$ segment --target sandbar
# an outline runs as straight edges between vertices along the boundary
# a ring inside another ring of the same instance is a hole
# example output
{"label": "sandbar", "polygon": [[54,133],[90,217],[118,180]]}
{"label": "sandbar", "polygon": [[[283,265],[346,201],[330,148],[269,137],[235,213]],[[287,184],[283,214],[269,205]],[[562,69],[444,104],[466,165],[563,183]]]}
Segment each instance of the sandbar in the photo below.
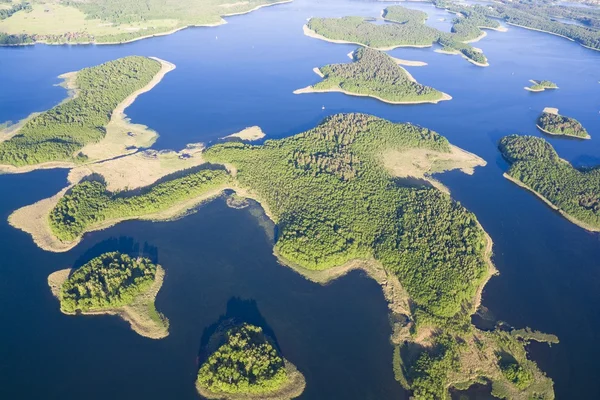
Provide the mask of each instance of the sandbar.
{"label": "sandbar", "polygon": [[233,138],[237,138],[241,139],[245,141],[254,141],[262,139],[266,136],[259,126],[251,126],[253,127],[248,127],[239,132],[224,137],[221,139]]}

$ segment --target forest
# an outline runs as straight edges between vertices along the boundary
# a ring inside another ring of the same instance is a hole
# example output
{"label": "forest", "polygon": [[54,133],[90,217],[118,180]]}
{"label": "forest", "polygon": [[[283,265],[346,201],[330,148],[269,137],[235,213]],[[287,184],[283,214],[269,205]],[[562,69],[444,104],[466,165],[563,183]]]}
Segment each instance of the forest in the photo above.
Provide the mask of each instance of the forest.
{"label": "forest", "polygon": [[55,236],[61,240],[67,242],[72,241],[95,226],[114,219],[118,220],[139,217],[164,211],[183,201],[192,199],[219,188],[229,182],[229,175],[224,169],[202,169],[198,171],[192,171],[182,176],[164,180],[157,183],[140,191],[114,193],[107,191],[105,183],[88,179],[77,184],[59,200],[56,206],[51,211],[49,217],[50,228]]}
{"label": "forest", "polygon": [[472,11],[463,17],[454,19],[452,33],[442,32],[425,24],[428,15],[421,11],[412,10],[399,6],[389,6],[383,12],[383,19],[394,23],[380,25],[371,23],[369,19],[361,17],[323,18],[311,18],[306,25],[316,33],[329,39],[346,41],[360,44],[377,49],[383,49],[402,46],[431,46],[436,43],[440,44],[446,51],[462,53],[465,57],[479,64],[485,64],[487,60],[484,55],[465,42],[478,38],[483,33],[479,26],[495,28],[500,25],[495,21],[491,20],[478,12]]}
{"label": "forest", "polygon": [[553,147],[546,140],[537,137],[512,135],[502,138],[499,144],[499,148],[505,158],[511,165],[507,173],[512,178],[524,184],[531,190],[541,195],[549,202],[577,221],[592,229],[600,229],[600,169],[596,168],[584,169],[577,169],[564,160],[560,159]]}
{"label": "forest", "polygon": [[78,311],[87,311],[118,308],[130,304],[138,294],[146,292],[154,282],[157,266],[148,259],[144,258],[132,258],[126,254],[115,252],[109,252],[93,259],[74,271],[61,287],[59,296],[61,311],[68,313],[74,313]]}
{"label": "forest", "polygon": [[225,334],[224,343],[203,363],[198,372],[197,385],[216,394],[238,394],[257,395],[271,393],[283,387],[288,382],[288,376],[285,366],[284,360],[260,327],[244,323],[244,324],[229,329]]}
{"label": "forest", "polygon": [[130,95],[148,84],[159,71],[161,67],[159,62],[149,58],[137,56],[130,56],[93,67],[85,68],[78,72],[75,80],[76,96],[58,105],[27,120],[12,138],[0,143],[0,164],[7,164],[19,167],[53,161],[81,162],[85,160],[84,156],[78,153],[85,145],[97,142],[105,137],[105,129],[115,108]]}
{"label": "forest", "polygon": [[537,124],[538,127],[545,132],[556,135],[563,135],[581,138],[588,138],[590,137],[587,131],[580,122],[573,118],[568,117],[551,112],[544,111],[538,119]]}
{"label": "forest", "polygon": [[418,83],[410,79],[406,71],[401,67],[387,54],[370,48],[362,47],[355,51],[353,56],[354,62],[345,64],[338,64],[330,65],[320,68],[320,71],[326,78],[312,87],[316,90],[341,89],[353,93],[378,97],[384,100],[392,102],[415,101],[438,101],[444,94],[432,88]]}

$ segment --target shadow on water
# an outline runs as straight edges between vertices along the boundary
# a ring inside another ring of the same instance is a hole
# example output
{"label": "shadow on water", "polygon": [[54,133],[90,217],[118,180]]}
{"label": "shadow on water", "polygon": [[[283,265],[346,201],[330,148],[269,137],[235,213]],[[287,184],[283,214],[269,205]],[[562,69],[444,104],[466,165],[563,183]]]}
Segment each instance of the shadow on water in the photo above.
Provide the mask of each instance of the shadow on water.
{"label": "shadow on water", "polygon": [[498,399],[492,395],[491,393],[492,389],[491,384],[487,383],[476,383],[466,390],[461,390],[451,389],[451,400],[491,400]]}
{"label": "shadow on water", "polygon": [[110,238],[99,243],[87,250],[77,259],[73,265],[75,269],[80,267],[91,260],[105,253],[118,251],[118,252],[126,254],[132,257],[144,257],[149,259],[154,263],[158,263],[158,248],[146,242],[141,244],[131,237],[124,236],[117,238]]}
{"label": "shadow on water", "polygon": [[[198,357],[199,362],[197,366],[201,366],[207,359],[209,355],[222,345],[223,334],[227,328],[246,323],[257,326],[263,329],[263,331],[277,350],[281,351],[273,330],[260,312],[256,301],[252,299],[244,299],[237,297],[233,297],[228,300],[225,314],[220,316],[216,322],[204,329],[201,339]],[[220,336],[216,342],[213,342],[215,336]]]}

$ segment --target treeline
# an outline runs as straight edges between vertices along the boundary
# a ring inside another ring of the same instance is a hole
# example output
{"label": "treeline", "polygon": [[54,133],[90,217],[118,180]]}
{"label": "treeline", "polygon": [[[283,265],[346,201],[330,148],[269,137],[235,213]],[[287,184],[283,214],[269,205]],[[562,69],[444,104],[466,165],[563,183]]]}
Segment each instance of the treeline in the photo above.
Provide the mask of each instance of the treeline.
{"label": "treeline", "polygon": [[580,170],[575,168],[565,161],[561,160],[551,145],[542,138],[512,135],[503,138],[498,145],[503,155],[512,165],[507,173],[513,178],[521,182],[573,218],[593,228],[600,228],[600,168]]}
{"label": "treeline", "polygon": [[218,394],[241,394],[256,395],[272,393],[283,387],[288,382],[288,376],[283,359],[264,334],[262,328],[248,324],[243,325],[229,329],[225,334],[225,341],[207,360],[201,367],[198,373],[197,384],[202,388]]}
{"label": "treeline", "polygon": [[6,9],[2,8],[0,8],[0,20],[6,19],[7,18],[11,16],[15,13],[22,10],[29,11],[32,9],[31,5],[28,3],[24,2],[22,3],[13,3],[11,7],[11,8]]}
{"label": "treeline", "polygon": [[323,90],[339,88],[352,93],[374,96],[390,101],[417,101],[438,100],[442,97],[442,93],[432,88],[410,80],[405,70],[399,66],[392,58],[385,53],[369,48],[362,47],[354,52],[354,63],[328,65],[319,69],[325,75],[325,79],[313,86],[314,89]]}
{"label": "treeline", "polygon": [[330,117],[314,129],[286,139],[265,142],[264,146],[253,146],[237,143],[220,144],[207,149],[205,156],[211,162],[233,164],[238,170],[237,179],[242,187],[252,190],[270,209],[279,231],[275,250],[288,261],[309,269],[320,270],[343,264],[352,259],[375,257],[390,271],[397,275],[424,319],[428,315],[444,319],[454,316],[471,301],[487,270],[484,257],[485,237],[474,216],[445,194],[433,189],[398,186],[381,165],[380,156],[385,150],[419,148],[449,153],[450,147],[446,139],[429,130],[408,124],[397,124],[362,114],[345,114]]}
{"label": "treeline", "polygon": [[88,144],[100,141],[105,135],[105,128],[115,108],[132,93],[147,85],[162,67],[158,61],[141,56],[130,56],[93,67],[83,69],[77,73],[75,83],[77,92],[76,96],[28,120],[19,130],[17,135],[6,141],[0,143],[0,164],[19,166],[29,165],[52,161],[79,161],[83,158],[76,153]]}
{"label": "treeline", "polygon": [[552,134],[560,135],[564,135],[582,138],[589,138],[589,135],[587,131],[580,122],[575,119],[554,113],[548,112],[543,112],[538,119],[537,124],[542,130]]}
{"label": "treeline", "polygon": [[153,283],[156,275],[157,266],[146,258],[132,258],[127,255],[116,252],[109,252],[95,258],[73,272],[60,288],[59,297],[61,309],[65,312],[70,313],[116,308],[130,304],[136,296],[149,290]]}
{"label": "treeline", "polygon": [[107,191],[105,183],[95,181],[84,181],[76,185],[60,199],[54,209],[50,212],[49,219],[50,227],[54,235],[62,241],[72,241],[94,226],[113,219],[117,220],[143,216],[160,212],[168,209],[181,202],[197,197],[226,184],[229,180],[229,174],[224,170],[203,169],[180,177],[160,182],[141,191],[131,193],[125,192],[115,193]]}

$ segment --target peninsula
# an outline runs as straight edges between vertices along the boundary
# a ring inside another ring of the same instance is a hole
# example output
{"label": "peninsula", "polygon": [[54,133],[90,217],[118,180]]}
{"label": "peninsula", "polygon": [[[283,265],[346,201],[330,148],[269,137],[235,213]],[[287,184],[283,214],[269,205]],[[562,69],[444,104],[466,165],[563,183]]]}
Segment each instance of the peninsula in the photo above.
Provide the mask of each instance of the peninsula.
{"label": "peninsula", "polygon": [[581,170],[575,168],[570,164],[559,157],[553,147],[545,139],[529,136],[512,135],[503,138],[498,145],[503,156],[511,165],[505,177],[522,187],[531,191],[564,216],[570,221],[583,228],[590,231],[600,231],[600,169],[596,168]]}
{"label": "peninsula", "polygon": [[536,126],[543,132],[551,135],[568,136],[583,139],[589,139],[591,138],[587,131],[580,122],[572,118],[560,115],[557,110],[559,109],[546,107],[538,119]]}
{"label": "peninsula", "polygon": [[117,252],[103,254],[91,260],[76,270],[66,269],[55,272],[48,277],[48,283],[54,296],[59,299],[61,312],[68,315],[99,315],[104,314],[117,315],[129,323],[134,331],[143,336],[154,339],[161,339],[168,335],[168,320],[161,314],[157,312],[154,304],[155,298],[163,283],[165,272],[161,267],[152,263],[149,259],[143,258],[134,259],[125,254]]}
{"label": "peninsula", "polygon": [[44,0],[30,3],[13,3],[10,9],[0,14],[0,45],[18,45],[38,43],[59,44],[119,44],[156,36],[167,35],[191,26],[216,26],[226,23],[223,17],[247,13],[263,7],[289,2],[292,0],[205,0],[201,1],[185,0],[169,0],[129,1],[125,3],[117,0],[93,0],[79,1],[59,0],[55,1]]}
{"label": "peninsula", "polygon": [[158,136],[155,132],[142,125],[130,123],[123,112],[139,95],[150,90],[159,83],[166,73],[174,69],[175,65],[159,59],[135,56],[130,56],[62,76],[65,80],[64,86],[70,91],[69,97],[61,103],[48,111],[33,115],[16,125],[0,131],[0,172],[9,173],[20,173],[42,168],[71,168],[80,164],[95,162],[134,152],[141,148],[151,146]]}
{"label": "peninsula", "polygon": [[212,339],[221,342],[218,347],[201,366],[199,370],[196,384],[199,394],[207,399],[248,400],[252,399],[261,400],[284,400],[296,398],[301,395],[305,387],[305,379],[292,363],[282,357],[280,353],[260,327],[244,323],[230,328],[225,333],[217,332],[222,337]]}
{"label": "peninsula", "polygon": [[317,70],[324,80],[312,86],[302,89],[296,90],[294,94],[326,92],[340,92],[351,95],[372,97],[381,101],[392,104],[405,104],[436,103],[446,100],[451,100],[450,96],[434,89],[420,84],[393,58],[382,52],[369,48],[360,48],[350,54],[354,61],[353,63],[328,65]]}
{"label": "peninsula", "polygon": [[546,90],[553,89],[558,89],[558,86],[553,82],[545,80],[531,80],[529,81],[533,84],[531,86],[523,88],[526,90],[533,92],[542,92]]}

